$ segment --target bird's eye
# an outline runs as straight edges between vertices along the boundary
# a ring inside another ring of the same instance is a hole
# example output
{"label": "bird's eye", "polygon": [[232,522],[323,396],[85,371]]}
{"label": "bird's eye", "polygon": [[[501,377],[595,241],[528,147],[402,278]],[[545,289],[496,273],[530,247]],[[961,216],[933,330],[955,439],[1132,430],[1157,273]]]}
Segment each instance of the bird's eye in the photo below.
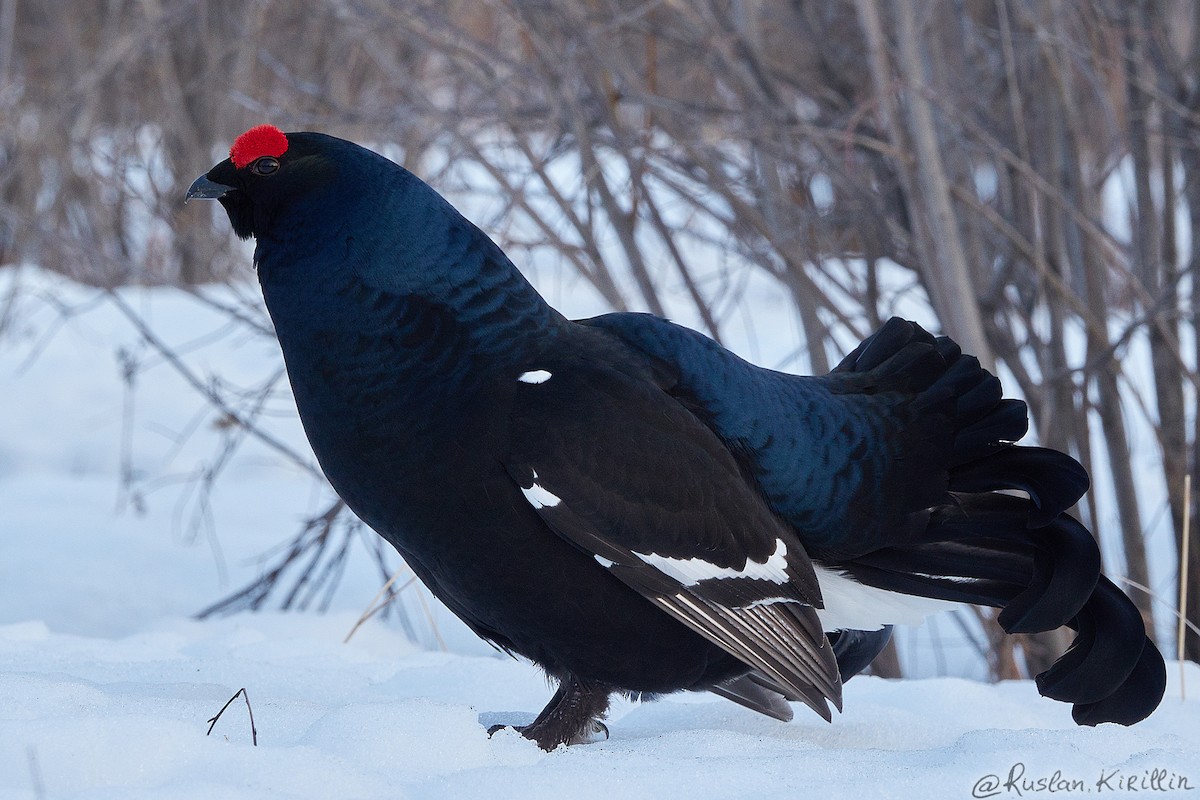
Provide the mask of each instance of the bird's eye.
{"label": "bird's eye", "polygon": [[273,157],[265,156],[256,160],[251,166],[251,171],[256,174],[261,175],[269,175],[277,171],[280,165],[279,160]]}

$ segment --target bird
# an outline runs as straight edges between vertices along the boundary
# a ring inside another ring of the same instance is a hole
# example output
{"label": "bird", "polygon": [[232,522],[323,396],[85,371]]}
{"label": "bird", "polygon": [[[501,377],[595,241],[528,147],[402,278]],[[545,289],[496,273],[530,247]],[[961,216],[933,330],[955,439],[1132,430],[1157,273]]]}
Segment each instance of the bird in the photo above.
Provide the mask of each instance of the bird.
{"label": "bird", "polygon": [[649,699],[680,691],[709,691],[778,720],[791,720],[795,701],[829,720],[842,706],[842,686],[884,648],[894,625],[918,623],[931,611],[966,602],[999,608],[998,623],[1008,634],[1074,629],[1073,645],[1035,681],[1041,695],[1070,704],[1076,724],[1135,724],[1156,709],[1165,688],[1165,665],[1132,601],[1103,574],[1096,540],[1069,512],[1090,486],[1086,470],[1066,453],[1019,443],[1029,427],[1026,403],[1004,397],[1000,381],[952,340],[899,317],[887,321],[824,376],[799,376],[755,366],[702,334],[654,315],[626,311],[570,321],[545,301],[495,242],[416,175],[369,149],[329,135],[258,125],[236,137],[226,158],[194,181],[185,199],[217,199],[238,237],[256,239],[253,260],[307,437],[328,481],[350,509],[395,548],[432,594],[482,639],[541,668],[557,685],[550,702],[520,733],[546,750],[608,737],[604,720],[613,696]]}

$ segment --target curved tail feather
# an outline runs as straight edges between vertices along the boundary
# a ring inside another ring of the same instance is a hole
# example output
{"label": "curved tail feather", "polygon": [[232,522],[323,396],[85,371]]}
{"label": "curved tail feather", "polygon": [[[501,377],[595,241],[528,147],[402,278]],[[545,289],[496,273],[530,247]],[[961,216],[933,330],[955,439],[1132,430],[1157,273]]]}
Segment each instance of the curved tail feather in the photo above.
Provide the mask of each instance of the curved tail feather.
{"label": "curved tail feather", "polygon": [[893,627],[887,624],[878,631],[842,630],[827,634],[833,649],[842,682],[844,683],[867,668],[890,641]]}
{"label": "curved tail feather", "polygon": [[[841,379],[913,395],[909,403],[896,409],[909,417],[905,434],[912,438],[910,461],[923,467],[922,475],[906,479],[921,491],[910,498],[909,515],[884,546],[849,556],[835,564],[861,583],[894,592],[1000,607],[998,622],[1007,633],[1035,633],[1068,626],[1077,632],[1071,647],[1035,681],[1042,695],[1074,705],[1073,716],[1078,724],[1116,722],[1127,725],[1143,719],[1157,707],[1166,685],[1162,655],[1147,637],[1142,617],[1129,598],[1101,574],[1100,552],[1090,531],[1066,513],[1089,488],[1088,474],[1072,457],[1046,448],[1014,446],[1029,426],[1024,402],[1002,399],[1000,382],[950,340],[933,337],[913,323],[893,319],[836,367]],[[940,474],[941,496],[929,501]],[[1028,497],[1013,496],[1004,490],[1020,490]],[[924,463],[936,449],[941,457]]]}
{"label": "curved tail feather", "polygon": [[976,536],[968,543],[953,541],[885,548],[841,566],[861,583],[903,593],[1002,608],[998,621],[1007,633],[1047,631],[1065,625],[1078,632],[1071,648],[1035,680],[1042,695],[1075,705],[1074,717],[1082,725],[1109,721],[1129,725],[1142,719],[1157,707],[1165,687],[1165,668],[1156,646],[1147,639],[1140,614],[1124,594],[1099,573],[1098,553],[1094,558],[1080,547],[1079,533],[1087,530],[1064,514],[1044,529],[1025,530],[1021,516],[1009,517],[1013,525],[1007,537]]}
{"label": "curved tail feather", "polygon": [[1036,508],[1030,511],[1028,523],[1031,527],[1043,527],[1076,503],[1090,487],[1089,477],[1081,465],[1073,459],[1059,452],[1039,447],[1013,446],[985,458],[954,467],[950,473],[950,490],[967,493],[986,492],[1005,489],[1014,489],[1026,492]]}
{"label": "curved tail feather", "polygon": [[1164,693],[1166,678],[1166,668],[1162,655],[1152,641],[1146,638],[1139,658],[1134,668],[1118,688],[1106,697],[1093,703],[1078,703],[1074,705],[1072,715],[1076,724],[1093,726],[1105,722],[1116,722],[1127,725],[1135,723],[1149,716],[1159,704]]}

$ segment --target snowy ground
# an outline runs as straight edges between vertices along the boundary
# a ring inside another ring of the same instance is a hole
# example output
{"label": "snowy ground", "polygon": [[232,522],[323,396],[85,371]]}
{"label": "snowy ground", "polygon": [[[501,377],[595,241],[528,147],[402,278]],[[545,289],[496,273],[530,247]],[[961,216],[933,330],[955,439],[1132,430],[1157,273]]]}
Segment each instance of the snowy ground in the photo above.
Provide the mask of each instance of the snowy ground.
{"label": "snowy ground", "polygon": [[[940,797],[1074,795],[1200,797],[1200,668],[1188,668],[1189,701],[1181,702],[1177,665],[1171,664],[1168,696],[1155,716],[1135,728],[1074,728],[1067,706],[1041,699],[1028,681],[994,685],[947,677],[897,682],[858,678],[846,687],[845,712],[829,725],[800,708],[795,722],[780,724],[711,696],[680,696],[645,705],[621,703],[610,717],[610,741],[546,754],[511,732],[487,738],[488,724],[528,720],[550,696],[543,678],[528,665],[497,656],[436,608],[413,645],[394,624],[372,621],[341,643],[380,583],[365,556],[352,562],[327,615],[263,613],[196,622],[193,613],[256,574],[264,551],[291,536],[302,518],[323,508],[329,498],[311,476],[253,442],[239,450],[215,489],[211,510],[199,514],[194,475],[220,451],[222,435],[206,405],[146,349],[121,315],[96,293],[27,269],[19,273],[19,303],[5,314],[13,271],[0,274],[0,571],[0,798],[527,798]],[[181,349],[199,374],[247,381],[278,364],[269,342],[232,331],[195,301],[172,293],[128,291],[121,295]],[[266,423],[281,439],[302,450],[303,440],[281,392]],[[259,740],[254,746],[245,703],[233,703],[206,738],[207,721],[242,686],[248,690]],[[117,353],[123,351],[145,365],[131,394],[122,387]],[[123,467],[135,478],[136,493],[122,487]],[[56,303],[79,311],[64,325]]]}

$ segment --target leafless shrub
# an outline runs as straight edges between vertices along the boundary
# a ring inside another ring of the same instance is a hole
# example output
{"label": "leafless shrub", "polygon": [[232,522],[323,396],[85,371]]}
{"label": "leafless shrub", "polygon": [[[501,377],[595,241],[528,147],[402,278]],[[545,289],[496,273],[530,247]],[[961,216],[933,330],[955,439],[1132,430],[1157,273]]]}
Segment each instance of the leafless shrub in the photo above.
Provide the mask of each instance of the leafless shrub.
{"label": "leafless shrub", "polygon": [[[1196,413],[1200,248],[1183,246],[1200,228],[1199,72],[1200,12],[1191,2],[1000,0],[948,3],[706,0],[698,3],[604,0],[455,2],[347,0],[301,5],[273,1],[79,4],[66,16],[50,3],[0,0],[0,262],[28,259],[94,283],[161,282],[191,284],[228,278],[242,259],[224,228],[178,206],[185,185],[243,128],[267,119],[290,129],[315,128],[380,146],[444,189],[464,173],[488,181],[504,207],[488,224],[516,251],[550,249],[614,308],[666,309],[666,293],[678,286],[709,333],[720,340],[731,309],[723,294],[744,270],[764,270],[791,296],[808,348],[792,367],[819,370],[888,315],[895,295],[881,276],[906,273],[947,333],[1010,375],[1029,404],[1040,441],[1075,454],[1114,487],[1123,558],[1109,569],[1152,587],[1142,530],[1152,514],[1137,487],[1158,482],[1177,538],[1182,536],[1182,474],[1200,464],[1200,418]],[[1162,473],[1136,483],[1129,439],[1149,423],[1162,453]],[[1126,369],[1124,358],[1136,344],[1151,353],[1150,383]],[[1055,650],[1040,643],[1023,648],[1028,665],[1036,670]],[[1127,207],[1114,210],[1108,193],[1114,179],[1126,187]],[[1110,526],[1093,504],[1080,511],[1096,529]],[[999,676],[1016,663],[1011,653],[993,658]],[[1200,575],[1200,543],[1192,543],[1192,575]],[[1200,592],[1193,592],[1188,617],[1200,620]],[[1186,655],[1200,659],[1200,638],[1190,636]],[[1134,595],[1150,621],[1149,597]]]}

